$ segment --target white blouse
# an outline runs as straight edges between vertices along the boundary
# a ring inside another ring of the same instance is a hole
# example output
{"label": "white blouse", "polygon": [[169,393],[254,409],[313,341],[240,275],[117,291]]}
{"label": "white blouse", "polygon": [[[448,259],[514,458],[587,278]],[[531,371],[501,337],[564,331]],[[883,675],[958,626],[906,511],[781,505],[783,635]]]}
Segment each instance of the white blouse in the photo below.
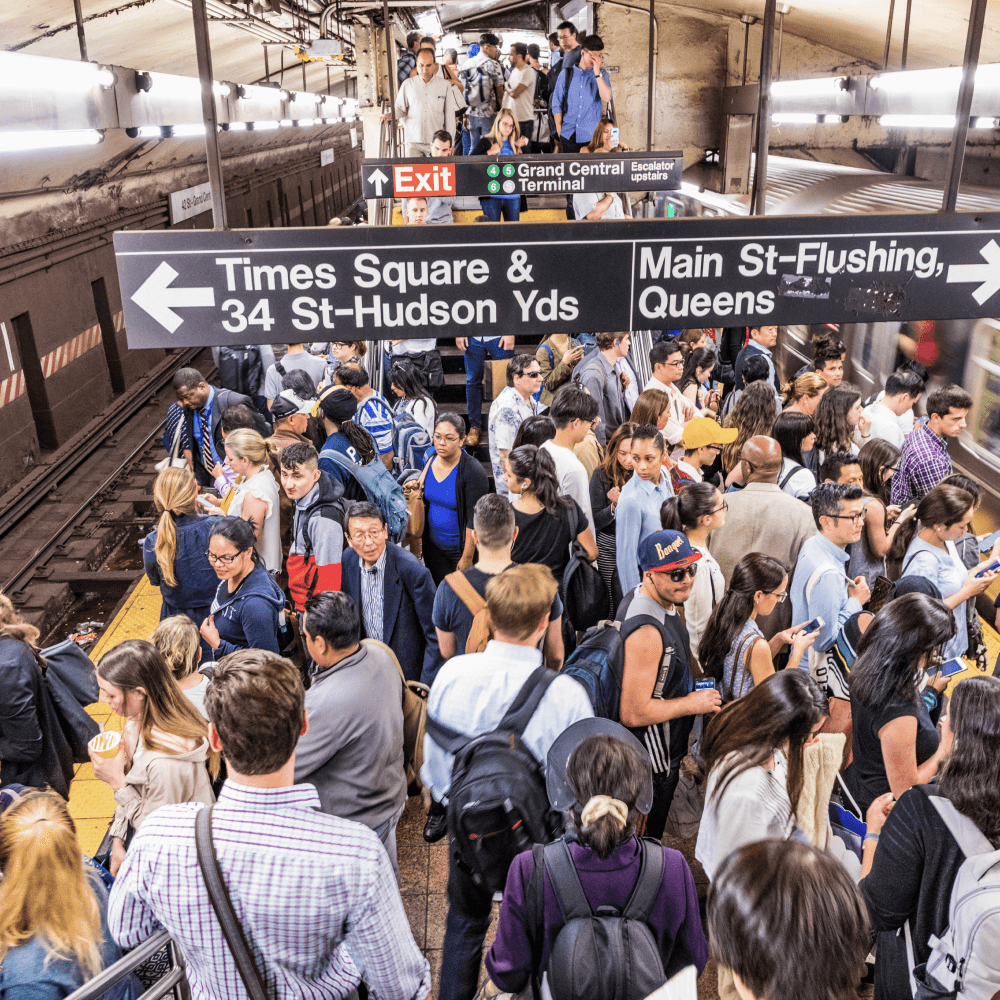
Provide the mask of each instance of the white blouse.
{"label": "white blouse", "polygon": [[280,534],[280,504],[279,487],[269,468],[262,468],[256,474],[234,486],[234,494],[228,510],[231,516],[241,517],[244,498],[249,495],[258,498],[267,505],[267,512],[260,536],[256,542],[255,548],[261,561],[267,570],[273,574],[280,572],[282,564],[282,554]]}

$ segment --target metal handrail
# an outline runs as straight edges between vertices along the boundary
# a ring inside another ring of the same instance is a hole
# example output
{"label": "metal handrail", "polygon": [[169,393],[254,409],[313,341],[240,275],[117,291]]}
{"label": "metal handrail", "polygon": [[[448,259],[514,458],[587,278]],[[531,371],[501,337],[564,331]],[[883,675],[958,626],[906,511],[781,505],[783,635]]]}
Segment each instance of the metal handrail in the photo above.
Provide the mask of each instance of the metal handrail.
{"label": "metal handrail", "polygon": [[167,945],[173,967],[156,983],[139,996],[139,1000],[158,1000],[176,988],[182,1000],[187,1000],[190,996],[186,975],[186,968],[182,953],[167,931],[162,930],[144,941],[121,959],[101,972],[71,994],[66,1000],[98,1000],[112,987],[126,978]]}

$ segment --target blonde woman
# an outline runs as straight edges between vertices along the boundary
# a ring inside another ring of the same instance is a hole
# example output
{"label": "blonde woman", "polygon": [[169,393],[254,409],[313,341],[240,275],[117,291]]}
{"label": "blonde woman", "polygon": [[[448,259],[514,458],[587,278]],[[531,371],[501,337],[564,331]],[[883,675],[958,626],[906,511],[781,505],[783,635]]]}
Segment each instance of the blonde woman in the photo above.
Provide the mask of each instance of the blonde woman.
{"label": "blonde woman", "polygon": [[207,719],[205,708],[205,695],[210,678],[198,670],[201,659],[201,641],[198,627],[185,615],[177,615],[162,620],[151,635],[150,640],[160,653],[182,692],[203,717]]}
{"label": "blonde woman", "polygon": [[[57,1000],[69,995],[123,956],[109,932],[107,923],[108,891],[95,870],[86,863],[66,804],[52,791],[37,791],[27,794],[4,813],[0,833],[0,868],[4,872],[0,890],[0,995],[6,998],[31,998],[35,1000]],[[143,991],[132,975],[103,993],[103,1000],[131,1000]]]}
{"label": "blonde woman", "polygon": [[279,573],[282,565],[282,555],[280,531],[280,494],[278,482],[271,468],[272,459],[265,439],[256,431],[242,428],[234,431],[225,438],[226,463],[238,474],[226,510],[227,515],[243,518],[253,526],[256,539],[255,549],[264,567],[273,574]]}
{"label": "blonde woman", "polygon": [[[514,155],[520,153],[529,140],[521,136],[518,123],[510,109],[503,109],[497,114],[491,130],[479,140],[471,155]],[[479,198],[484,213],[490,221],[499,222],[502,216],[508,222],[519,222],[520,202],[520,194],[496,194],[498,195]]]}
{"label": "blonde woman", "polygon": [[126,721],[118,755],[109,759],[90,751],[95,777],[111,787],[117,806],[109,832],[113,838],[109,869],[115,876],[125,856],[127,840],[151,812],[163,805],[193,802],[214,803],[210,777],[218,773],[219,755],[210,749],[207,724],[181,692],[156,646],[146,640],[125,640],[103,656],[96,667],[102,701]]}
{"label": "blonde woman", "polygon": [[807,372],[797,377],[790,383],[784,387],[784,401],[782,412],[800,412],[812,418],[823,394],[828,387],[828,383],[817,372]]}
{"label": "blonde woman", "polygon": [[151,585],[159,587],[162,599],[161,618],[184,613],[199,625],[208,613],[219,581],[205,557],[215,518],[199,513],[197,481],[191,471],[185,468],[168,468],[159,474],[154,486],[154,499],[159,518],[158,526],[143,540],[144,569]]}

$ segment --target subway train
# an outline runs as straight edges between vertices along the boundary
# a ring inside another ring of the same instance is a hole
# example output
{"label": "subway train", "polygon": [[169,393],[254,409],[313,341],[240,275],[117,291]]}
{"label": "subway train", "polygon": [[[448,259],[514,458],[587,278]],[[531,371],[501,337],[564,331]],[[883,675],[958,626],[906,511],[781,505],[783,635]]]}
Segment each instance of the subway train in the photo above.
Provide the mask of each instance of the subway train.
{"label": "subway train", "polygon": [[[821,327],[794,326],[783,328],[778,347],[778,362],[787,378],[812,359],[811,339],[823,332],[835,332],[846,346],[845,380],[859,387],[865,399],[884,388],[886,378],[906,356],[914,357],[928,368],[930,387],[955,382],[967,388],[974,400],[966,431],[949,447],[955,469],[967,473],[986,488],[984,499],[974,524],[979,533],[1000,527],[1000,318],[975,320],[936,320],[924,322],[844,324]],[[943,190],[936,183],[871,170],[779,157],[768,157],[767,215],[785,215],[922,213],[939,211]],[[746,205],[685,186],[676,196],[684,201],[685,212],[696,215],[747,215]],[[1000,211],[1000,191],[963,186],[958,197],[958,211]]]}

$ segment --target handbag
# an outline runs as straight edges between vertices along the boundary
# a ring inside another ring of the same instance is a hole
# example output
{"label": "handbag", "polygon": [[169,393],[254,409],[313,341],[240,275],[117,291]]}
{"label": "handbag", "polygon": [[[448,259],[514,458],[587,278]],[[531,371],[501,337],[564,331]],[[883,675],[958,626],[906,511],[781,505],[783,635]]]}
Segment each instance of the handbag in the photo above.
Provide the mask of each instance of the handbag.
{"label": "handbag", "polygon": [[405,536],[402,545],[408,545],[411,552],[416,558],[420,558],[422,551],[422,536],[424,532],[426,512],[424,501],[424,483],[433,459],[432,455],[427,461],[418,479],[412,479],[404,483],[402,487],[408,510],[408,522]]}
{"label": "handbag", "polygon": [[970,602],[972,606],[968,615],[968,645],[966,657],[972,660],[978,670],[984,673],[988,671],[988,652],[982,627],[974,602]]}
{"label": "handbag", "polygon": [[183,427],[184,419],[183,414],[177,424],[168,456],[155,464],[154,468],[159,473],[170,467],[176,467],[181,468],[186,467],[187,463],[183,457],[179,457],[181,435]]}
{"label": "handbag", "polygon": [[199,865],[208,891],[211,903],[241,978],[251,1000],[270,1000],[270,995],[264,980],[259,971],[240,924],[235,914],[229,894],[218,863],[211,832],[211,814],[214,806],[206,806],[199,811],[196,817],[195,828],[196,847]]}
{"label": "handbag", "polygon": [[867,610],[874,614],[876,613],[890,601],[895,597],[895,583],[884,575],[879,575],[876,579],[871,589],[871,595],[867,606]]}
{"label": "handbag", "polygon": [[609,596],[600,572],[592,565],[577,538],[580,529],[576,503],[568,511],[570,534],[569,552],[570,557],[563,574],[562,587],[566,615],[576,631],[585,631],[606,617]]}

